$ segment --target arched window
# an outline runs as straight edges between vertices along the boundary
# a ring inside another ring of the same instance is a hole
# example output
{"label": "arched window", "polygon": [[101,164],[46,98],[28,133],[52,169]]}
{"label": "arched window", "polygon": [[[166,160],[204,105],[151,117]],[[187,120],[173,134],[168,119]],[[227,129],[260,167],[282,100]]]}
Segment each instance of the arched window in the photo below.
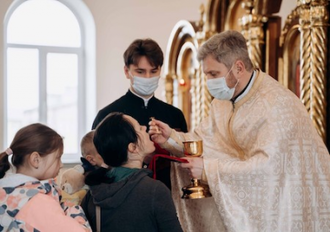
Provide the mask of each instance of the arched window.
{"label": "arched window", "polygon": [[93,19],[86,6],[79,0],[18,0],[13,2],[6,15],[4,28],[5,54],[5,73],[4,77],[5,105],[5,121],[4,125],[5,131],[5,144],[8,146],[17,130],[30,123],[41,122],[51,127],[64,137],[64,162],[79,162],[80,154],[79,144],[82,137],[90,128],[95,112],[95,29]]}

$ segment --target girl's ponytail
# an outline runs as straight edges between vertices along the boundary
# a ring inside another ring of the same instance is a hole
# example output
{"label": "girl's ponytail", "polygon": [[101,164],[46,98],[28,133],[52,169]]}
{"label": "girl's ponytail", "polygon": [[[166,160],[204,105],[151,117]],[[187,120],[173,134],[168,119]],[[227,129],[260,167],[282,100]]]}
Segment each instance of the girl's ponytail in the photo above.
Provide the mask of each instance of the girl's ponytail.
{"label": "girl's ponytail", "polygon": [[11,149],[10,148],[8,149],[4,152],[0,153],[0,178],[2,178],[6,175],[5,174],[10,168],[9,158],[8,158],[12,153]]}

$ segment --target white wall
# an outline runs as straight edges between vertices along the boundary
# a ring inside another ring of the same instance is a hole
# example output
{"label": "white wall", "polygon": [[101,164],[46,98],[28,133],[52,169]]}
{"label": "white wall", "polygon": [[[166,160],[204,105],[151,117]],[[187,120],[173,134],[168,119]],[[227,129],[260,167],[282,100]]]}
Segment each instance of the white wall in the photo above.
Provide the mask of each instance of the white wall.
{"label": "white wall", "polygon": [[[200,19],[199,7],[202,3],[207,4],[208,0],[83,0],[90,10],[94,18],[96,26],[96,64],[97,80],[96,87],[97,91],[96,102],[96,109],[98,110],[124,94],[128,90],[129,83],[123,73],[123,53],[127,47],[134,39],[141,38],[151,38],[157,41],[165,54],[168,39],[173,27],[178,21],[183,19],[192,21],[196,21]],[[294,0],[286,1],[282,0],[282,5],[280,15],[285,18],[297,4]],[[1,132],[3,129],[3,95],[1,87],[0,98],[0,150],[4,149],[2,143],[3,140]],[[0,0],[0,18],[2,22],[5,16],[6,10],[14,0]],[[3,86],[3,55],[0,55],[0,85]],[[3,54],[3,23],[0,26],[0,54]],[[163,93],[164,89],[161,85],[156,92],[157,98],[165,99]],[[285,8],[283,5],[285,1]]]}
{"label": "white wall", "polygon": [[297,0],[282,0],[282,4],[279,12],[280,13],[276,14],[282,17],[282,28],[284,27],[285,21],[288,15],[294,10],[297,5]]}

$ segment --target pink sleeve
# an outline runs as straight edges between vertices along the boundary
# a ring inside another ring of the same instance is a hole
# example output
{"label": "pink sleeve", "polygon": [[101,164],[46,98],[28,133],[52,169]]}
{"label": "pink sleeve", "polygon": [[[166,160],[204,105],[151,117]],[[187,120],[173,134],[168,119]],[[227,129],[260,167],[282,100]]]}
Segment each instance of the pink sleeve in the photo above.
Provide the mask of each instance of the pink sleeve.
{"label": "pink sleeve", "polygon": [[[92,231],[87,221],[87,223],[79,216],[74,219],[71,217],[66,215],[62,208],[58,202],[52,198],[46,195],[40,193],[30,199],[30,200],[19,212],[15,218],[21,220],[40,231],[56,232],[61,231],[79,232],[83,232]],[[84,226],[86,224],[88,228]]]}

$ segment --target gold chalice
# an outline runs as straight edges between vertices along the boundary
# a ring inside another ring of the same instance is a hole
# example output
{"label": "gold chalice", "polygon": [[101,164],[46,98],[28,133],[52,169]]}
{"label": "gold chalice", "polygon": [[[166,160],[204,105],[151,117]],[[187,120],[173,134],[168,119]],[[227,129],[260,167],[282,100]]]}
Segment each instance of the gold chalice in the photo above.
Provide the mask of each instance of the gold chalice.
{"label": "gold chalice", "polygon": [[[185,199],[198,199],[208,197],[212,196],[209,190],[209,186],[200,182],[198,179],[191,179],[191,184],[182,188],[183,193],[182,198]],[[202,155],[203,151],[203,142],[204,141],[201,140],[197,141],[187,141],[183,142],[184,148],[184,153],[186,156],[199,157]]]}

